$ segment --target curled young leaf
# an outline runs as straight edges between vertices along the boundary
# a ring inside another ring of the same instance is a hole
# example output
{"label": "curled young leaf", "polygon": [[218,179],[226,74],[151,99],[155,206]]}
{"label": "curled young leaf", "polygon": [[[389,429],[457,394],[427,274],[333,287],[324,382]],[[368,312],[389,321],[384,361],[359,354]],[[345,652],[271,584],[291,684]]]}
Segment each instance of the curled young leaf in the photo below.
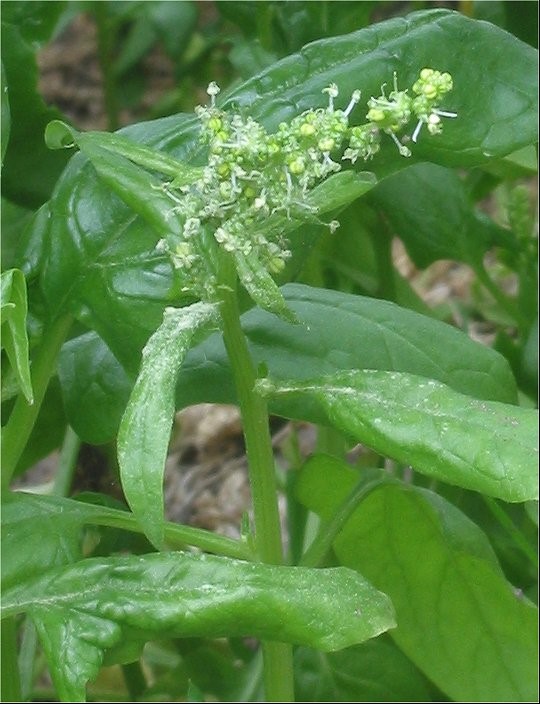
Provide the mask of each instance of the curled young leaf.
{"label": "curled young leaf", "polygon": [[163,546],[164,532],[164,515],[162,489],[163,475],[175,407],[175,384],[180,367],[194,336],[209,329],[216,324],[218,313],[217,305],[197,303],[185,308],[166,308],[162,324],[151,337],[143,350],[141,368],[121,423],[118,436],[118,459],[124,492],[132,510],[141,523],[148,538],[158,547]]}

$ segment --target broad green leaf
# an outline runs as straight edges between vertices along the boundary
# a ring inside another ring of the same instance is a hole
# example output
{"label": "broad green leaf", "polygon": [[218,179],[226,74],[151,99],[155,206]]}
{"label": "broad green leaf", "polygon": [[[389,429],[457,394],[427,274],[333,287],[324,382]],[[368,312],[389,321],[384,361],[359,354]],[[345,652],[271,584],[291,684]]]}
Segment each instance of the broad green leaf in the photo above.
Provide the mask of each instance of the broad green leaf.
{"label": "broad green leaf", "polygon": [[58,373],[63,392],[64,405],[72,427],[83,441],[97,445],[109,442],[116,434],[133,386],[132,380],[110,350],[96,333],[90,332],[70,340],[64,344],[59,358]]}
{"label": "broad green leaf", "polygon": [[[49,198],[56,182],[68,160],[68,155],[64,153],[54,153],[48,150],[43,140],[43,132],[47,123],[51,120],[61,116],[58,110],[46,106],[37,90],[38,73],[35,57],[35,47],[23,38],[21,27],[2,21],[2,60],[5,72],[5,82],[2,89],[8,89],[11,118],[10,138],[4,158],[2,174],[2,194],[19,205],[30,208],[38,207]],[[34,4],[20,2],[20,6]],[[56,3],[43,3],[47,5]]]}
{"label": "broad green leaf", "polygon": [[406,702],[435,701],[433,687],[426,678],[392,641],[388,636],[383,635],[375,639],[337,652],[329,653],[300,648],[295,653],[295,694],[298,701],[309,702]]}
{"label": "broad green leaf", "polygon": [[[12,493],[5,491],[2,495],[2,542],[2,590],[21,584],[46,572],[49,568],[73,562],[81,557],[82,521],[76,512],[63,509],[54,503],[55,499],[24,493]],[[70,501],[76,507],[80,506],[74,501]],[[69,500],[61,499],[64,503]],[[26,546],[23,551],[21,545]]]}
{"label": "broad green leaf", "polygon": [[512,502],[519,502],[538,498],[538,413],[534,410],[497,402],[481,401],[456,392],[442,383],[412,374],[369,370],[353,370],[302,382],[282,382],[275,384],[268,380],[260,380],[259,390],[266,395],[315,400],[321,407],[331,425],[378,452],[433,478]]}
{"label": "broad green leaf", "polygon": [[32,382],[30,372],[28,339],[26,327],[27,307],[27,296],[25,276],[19,269],[11,269],[1,274],[1,313],[2,335],[2,346],[5,350],[12,368],[15,371],[20,388],[28,403],[33,404]]}
{"label": "broad green leaf", "polygon": [[[513,403],[516,399],[515,383],[506,360],[492,350],[475,342],[451,326],[401,308],[390,302],[357,296],[290,283],[282,289],[286,302],[296,315],[299,324],[291,325],[261,310],[253,309],[242,316],[242,323],[255,363],[267,365],[269,376],[277,380],[286,379],[302,380],[347,369],[373,369],[406,372],[439,380],[458,392],[470,394],[478,398]],[[229,403],[234,402],[235,396],[224,347],[218,335],[214,335],[189,353],[180,373],[178,387],[178,401],[180,406],[206,401]],[[300,403],[284,398],[276,401],[273,408],[276,412],[297,417],[301,416],[319,423],[323,418],[317,407],[305,397]]]}
{"label": "broad green leaf", "polygon": [[[391,19],[347,35],[320,40],[307,45],[297,54],[287,57],[237,88],[229,95],[225,104],[245,107],[269,129],[275,129],[280,121],[287,121],[307,108],[320,106],[320,90],[331,83],[337,83],[344,106],[354,90],[360,88],[364,96],[379,96],[381,82],[390,81],[394,71],[398,74],[399,86],[411,87],[421,67],[428,66],[451,72],[455,87],[447,97],[444,108],[458,113],[458,119],[445,121],[443,134],[435,138],[422,133],[414,149],[415,157],[448,166],[476,166],[496,156],[503,156],[536,141],[536,110],[537,78],[535,50],[494,25],[469,19],[462,14],[439,9],[410,13],[407,17]],[[390,147],[373,160],[371,168],[379,176],[380,168],[392,170],[406,167]],[[358,108],[351,114],[352,122],[363,120],[365,113]],[[478,81],[478,59],[489,68]]]}
{"label": "broad green leaf", "polygon": [[411,258],[418,267],[424,268],[438,259],[451,259],[465,262],[475,268],[480,264],[486,251],[496,245],[516,250],[520,245],[512,232],[504,229],[475,211],[469,201],[465,186],[456,172],[433,164],[419,164],[385,180],[368,196],[373,204],[381,210],[394,231],[403,241]]}
{"label": "broad green leaf", "polygon": [[[271,378],[301,380],[346,369],[383,369],[417,374],[441,381],[457,391],[483,399],[513,403],[516,399],[516,387],[507,361],[498,353],[473,341],[453,327],[407,310],[388,302],[290,283],[282,289],[285,300],[301,324],[289,324],[260,309],[254,309],[242,315],[242,323],[255,364],[266,364]],[[70,422],[80,436],[90,442],[103,442],[115,436],[121,416],[120,399],[127,399],[129,379],[124,369],[132,370],[137,365],[132,355],[125,364],[126,355],[113,353],[94,332],[66,343],[59,360],[59,374]],[[205,342],[189,351],[180,373],[177,388],[177,408],[201,402],[236,403],[234,386],[221,336],[213,335]],[[325,422],[317,406],[304,399],[300,405],[281,399],[272,405],[272,410],[278,414],[293,416],[301,410],[312,422]],[[94,417],[95,405],[104,410],[98,423]],[[118,403],[112,401],[117,395]]]}
{"label": "broad green leaf", "polygon": [[[51,567],[72,562],[81,557],[82,527],[87,526],[99,526],[140,535],[141,529],[134,516],[126,510],[88,501],[86,496],[75,499],[18,492],[12,493],[5,491],[2,498],[2,589],[21,583],[42,574]],[[240,559],[248,558],[251,552],[245,543],[220,536],[203,529],[166,522],[165,527],[165,538],[169,547],[179,549],[191,545],[206,551]],[[21,551],[21,540],[28,547]],[[145,540],[144,547],[148,550],[148,544]]]}
{"label": "broad green leaf", "polygon": [[375,590],[356,573],[345,568],[319,570],[297,567],[272,566],[203,555],[170,552],[161,554],[84,560],[72,566],[51,570],[35,580],[13,586],[3,594],[2,607],[5,616],[27,611],[35,621],[60,698],[67,701],[83,701],[85,683],[96,675],[103,658],[103,652],[128,638],[141,641],[166,637],[194,637],[247,636],[306,645],[326,651],[340,649],[378,635],[394,626],[392,606],[386,596]]}
{"label": "broad green leaf", "polygon": [[218,318],[218,306],[197,302],[189,307],[179,309],[166,308],[162,324],[152,336],[143,350],[141,369],[120,426],[118,437],[118,458],[122,482],[126,499],[150,540],[160,548],[164,540],[163,476],[174,413],[174,392],[178,372],[194,336],[216,325]]}
{"label": "broad green leaf", "polygon": [[[47,145],[55,149],[73,146],[75,142],[90,160],[103,182],[135,212],[151,225],[159,236],[163,237],[172,232],[179,234],[180,222],[178,217],[173,217],[173,202],[163,191],[161,181],[136,164],[147,157],[148,167],[153,169],[159,164],[162,168],[171,169],[170,164],[166,157],[161,158],[158,152],[151,158],[146,154],[152,150],[133,148],[133,155],[129,155],[129,149],[122,138],[115,140],[113,134],[110,139],[91,136],[71,129],[61,121],[53,121],[48,126],[46,132]],[[65,144],[67,139],[75,140],[70,143]],[[112,147],[116,142],[117,148]]]}
{"label": "broad green leaf", "polygon": [[[391,635],[402,650],[443,692],[456,701],[535,701],[537,697],[537,609],[505,580],[487,539],[474,523],[442,498],[426,490],[394,483],[381,486],[364,499],[334,543],[334,549],[341,563],[360,571],[390,595],[396,608],[398,627]],[[304,479],[303,499],[309,507],[317,502],[307,475]],[[327,471],[326,482],[329,487],[335,482],[335,477]],[[328,503],[324,510],[332,510]]]}
{"label": "broad green leaf", "polygon": [[[491,152],[496,158],[536,141],[534,106],[536,62],[533,50],[495,27],[467,19],[457,13],[428,11],[389,21],[349,35],[308,45],[301,53],[284,59],[236,89],[225,104],[245,107],[270,130],[308,107],[321,105],[321,90],[331,82],[338,82],[345,105],[349,92],[361,86],[365,96],[379,94],[380,84],[397,70],[403,85],[409,85],[423,65],[437,65],[454,73],[456,86],[449,109],[456,108],[462,116],[448,124],[442,137],[433,138],[424,134],[417,147],[418,157],[447,165],[464,165],[489,161]],[[155,255],[156,238],[100,180],[92,166],[75,157],[67,169],[51,203],[51,218],[48,236],[49,250],[41,283],[49,305],[56,311],[70,305],[78,317],[97,331],[122,363],[129,366],[127,355],[136,354],[159,322],[160,308],[172,302],[181,287],[173,278],[173,271],[166,257]],[[203,163],[204,159],[198,140],[199,127],[195,117],[182,115],[133,126],[121,134],[186,163]],[[398,156],[391,144],[369,164],[378,178],[406,167],[411,162]],[[302,263],[307,245],[316,237],[311,226],[305,228],[292,249],[294,261]],[[490,63],[490,72],[473,92],[468,86],[478,84],[473,68],[478,50]],[[357,109],[355,119],[363,120],[363,111]]]}

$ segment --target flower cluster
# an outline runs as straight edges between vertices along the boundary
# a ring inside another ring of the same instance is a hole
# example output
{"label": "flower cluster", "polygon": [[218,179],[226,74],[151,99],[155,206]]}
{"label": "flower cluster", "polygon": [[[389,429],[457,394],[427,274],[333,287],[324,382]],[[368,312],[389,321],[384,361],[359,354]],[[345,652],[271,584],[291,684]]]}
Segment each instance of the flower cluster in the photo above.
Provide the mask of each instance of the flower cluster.
{"label": "flower cluster", "polygon": [[[290,219],[291,212],[313,218],[318,210],[309,198],[310,190],[321,181],[342,169],[342,160],[370,160],[381,148],[381,132],[390,136],[403,156],[410,156],[410,149],[401,142],[396,133],[401,132],[415,116],[418,122],[411,139],[415,143],[423,123],[432,135],[441,133],[441,118],[456,115],[437,109],[441,98],[453,88],[450,74],[424,68],[413,86],[414,97],[398,89],[394,74],[394,90],[386,97],[383,85],[380,97],[368,99],[367,124],[349,127],[349,117],[360,100],[360,91],[355,90],[345,110],[335,108],[334,102],[340,92],[334,83],[323,90],[328,96],[328,107],[307,110],[289,123],[282,122],[275,133],[270,134],[252,117],[224,111],[215,106],[219,88],[214,82],[209,85],[210,106],[195,108],[202,127],[201,139],[208,147],[208,162],[200,179],[194,183],[175,189],[170,185],[163,186],[175,204],[170,212],[179,216],[183,224],[182,236],[177,242],[160,242],[160,247],[169,251],[175,268],[181,269],[185,288],[205,299],[211,297],[216,285],[206,251],[210,237],[225,250],[254,260],[273,273],[281,271],[291,254],[279,229],[271,226],[272,215],[280,214]],[[333,230],[337,224],[333,221],[329,225]]]}

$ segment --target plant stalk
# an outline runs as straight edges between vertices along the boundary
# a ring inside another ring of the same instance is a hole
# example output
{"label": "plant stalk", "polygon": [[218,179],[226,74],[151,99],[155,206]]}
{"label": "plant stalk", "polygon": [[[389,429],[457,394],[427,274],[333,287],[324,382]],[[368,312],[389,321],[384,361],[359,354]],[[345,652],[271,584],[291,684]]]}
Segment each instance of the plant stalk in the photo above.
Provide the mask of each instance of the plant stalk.
{"label": "plant stalk", "polygon": [[71,316],[65,315],[56,319],[45,333],[36,357],[31,366],[31,376],[34,395],[34,404],[29,404],[21,393],[16,401],[8,421],[2,432],[2,487],[6,488],[10,482],[18,462],[28,441],[38,415],[51,377],[55,369],[58,355],[72,322]]}
{"label": "plant stalk", "polygon": [[[258,557],[262,562],[277,565],[283,563],[280,520],[277,498],[277,487],[266,400],[255,392],[256,372],[241,325],[237,296],[237,275],[231,257],[224,257],[221,270],[222,298],[221,310],[224,340],[234,379],[242,418],[252,497],[255,532],[255,544]],[[292,647],[288,644],[273,642],[263,642],[263,650],[265,691],[267,701],[294,701]]]}
{"label": "plant stalk", "polygon": [[17,702],[21,701],[21,687],[19,669],[17,657],[17,628],[16,617],[12,616],[3,620],[1,626],[1,669],[2,673],[1,684],[1,701],[6,702]]}

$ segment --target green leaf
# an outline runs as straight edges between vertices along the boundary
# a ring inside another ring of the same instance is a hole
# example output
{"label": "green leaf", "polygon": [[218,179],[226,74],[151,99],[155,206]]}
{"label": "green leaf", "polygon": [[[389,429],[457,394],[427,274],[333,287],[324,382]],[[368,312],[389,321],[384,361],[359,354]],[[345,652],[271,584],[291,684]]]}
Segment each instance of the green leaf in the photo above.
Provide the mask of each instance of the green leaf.
{"label": "green leaf", "polygon": [[[2,588],[17,584],[41,574],[50,567],[80,559],[82,526],[102,526],[108,529],[104,539],[102,535],[99,544],[100,550],[119,542],[125,547],[130,540],[132,547],[137,535],[142,532],[136,518],[120,504],[120,508],[102,503],[111,499],[98,494],[82,494],[76,499],[19,492],[12,493],[5,491],[2,496]],[[193,546],[205,551],[239,559],[248,559],[252,554],[245,542],[224,537],[203,529],[167,522],[165,526],[165,535],[168,547],[178,549]],[[29,551],[20,551],[21,535],[29,547]],[[148,551],[148,541],[139,538],[139,545]],[[123,536],[119,538],[117,532],[122,532]]]}
{"label": "green leaf", "polygon": [[[341,563],[360,571],[390,595],[396,608],[398,627],[391,635],[402,650],[443,692],[456,701],[535,701],[537,697],[537,609],[505,580],[486,537],[475,524],[442,498],[426,490],[395,483],[376,489],[364,499],[334,543],[334,549]],[[311,507],[314,495],[309,489],[309,477],[304,477],[303,500]],[[326,472],[326,484],[330,486],[336,481],[332,473]]]}
{"label": "green leaf", "polygon": [[297,567],[272,566],[203,555],[169,552],[164,554],[84,560],[72,566],[51,570],[35,580],[13,586],[3,594],[2,607],[5,616],[28,610],[36,624],[60,698],[67,701],[83,701],[86,681],[95,676],[103,658],[103,652],[129,637],[141,641],[163,637],[194,637],[247,636],[300,644],[324,650],[337,650],[373,637],[394,626],[392,606],[385,595],[375,590],[356,573],[345,568],[319,570]]}
{"label": "green leaf", "polygon": [[11,126],[8,87],[6,81],[3,63],[0,63],[0,85],[1,89],[0,104],[0,127],[1,131],[0,138],[0,152],[2,165],[9,138]]}
{"label": "green leaf", "polygon": [[399,273],[395,267],[386,265],[387,259],[381,258],[381,250],[390,250],[390,240],[381,229],[381,224],[373,209],[369,207],[365,199],[356,201],[339,214],[339,229],[337,234],[327,231],[318,239],[303,266],[297,281],[322,288],[338,290],[342,292],[369,296],[390,300],[405,308],[436,318],[441,318],[440,314],[425,303],[414,290],[408,280]]}
{"label": "green leaf", "polygon": [[139,144],[117,133],[112,133],[91,131],[82,133],[77,131],[62,121],[56,120],[48,124],[45,133],[45,139],[47,146],[51,149],[58,149],[69,148],[77,144],[97,168],[100,163],[99,152],[95,152],[93,148],[101,148],[124,157],[135,163],[147,169],[172,177],[176,186],[191,183],[201,176],[203,169],[199,167],[190,167],[165,153],[154,150]]}
{"label": "green leaf", "polygon": [[[75,315],[100,333],[114,353],[131,372],[136,373],[137,358],[144,343],[159,324],[164,306],[178,301],[179,285],[173,284],[173,270],[168,256],[155,252],[159,235],[140,218],[99,178],[94,167],[80,155],[76,155],[71,161],[50,204],[50,216],[45,234],[45,254],[42,259],[42,287],[51,315],[69,307]],[[162,151],[162,141],[166,140],[168,153],[177,155],[180,161],[189,161],[196,146],[196,121],[184,115],[149,123],[143,123],[124,130],[123,134]],[[156,219],[161,223],[173,204],[160,200],[152,200],[153,206],[139,206],[156,212]],[[126,159],[132,183],[146,178],[146,186],[153,182],[151,176]],[[111,151],[104,155],[104,169],[111,165],[111,180],[115,178],[114,167],[117,158]],[[128,196],[132,199],[142,198],[137,190]],[[153,195],[158,199],[158,191],[152,190]]]}
{"label": "green leaf", "polygon": [[[447,97],[444,108],[458,113],[458,119],[445,121],[443,134],[433,138],[423,132],[413,150],[416,158],[448,166],[475,166],[536,142],[537,109],[536,104],[537,86],[536,51],[494,25],[469,19],[462,14],[443,10],[428,10],[410,14],[406,17],[391,19],[353,33],[314,42],[255,76],[228,95],[224,105],[244,107],[269,129],[275,129],[280,121],[287,121],[307,108],[320,106],[320,90],[331,83],[338,85],[344,106],[354,90],[360,88],[364,96],[379,96],[381,82],[391,80],[394,70],[398,76],[399,86],[407,87],[413,84],[421,68],[428,66],[451,72],[455,87]],[[372,170],[378,175],[410,165],[389,146],[372,161]],[[352,122],[363,120],[365,114],[359,108],[351,114]],[[489,68],[478,81],[478,64],[479,60]]]}
{"label": "green leaf", "polygon": [[[163,191],[161,181],[126,157],[101,145],[101,140],[107,144],[106,140],[96,139],[70,129],[59,121],[54,121],[48,125],[46,135],[49,146],[53,145],[72,146],[64,144],[68,134],[74,139],[82,151],[90,160],[103,182],[135,212],[154,228],[157,235],[163,237],[173,232],[180,233],[180,222],[178,217],[173,217],[173,202]],[[165,168],[169,168],[166,159],[161,160],[157,152],[154,158],[148,160],[153,166],[165,162]],[[140,157],[140,151],[134,150],[136,157]]]}
{"label": "green leaf", "polygon": [[[282,289],[286,302],[301,324],[291,325],[260,309],[253,309],[242,316],[242,323],[255,364],[267,364],[271,378],[301,380],[346,369],[383,369],[413,373],[439,380],[459,392],[471,394],[478,398],[513,403],[516,399],[516,388],[508,363],[501,355],[473,341],[453,327],[406,310],[388,302],[290,283]],[[69,420],[80,436],[90,442],[103,442],[115,436],[121,416],[120,399],[126,399],[130,383],[122,356],[114,354],[94,332],[66,343],[60,356],[59,373]],[[177,388],[177,408],[201,402],[236,403],[234,386],[221,336],[213,335],[205,342],[189,351],[180,373]],[[272,404],[274,413],[292,416],[299,413],[299,408],[313,422],[324,422],[324,416],[316,405],[303,401],[300,405],[284,399]],[[103,410],[98,420],[94,416],[95,405]],[[129,370],[137,364],[131,355]]]}
{"label": "green leaf", "polygon": [[111,351],[96,333],[90,332],[70,340],[64,344],[59,358],[58,373],[63,392],[65,409],[71,425],[82,441],[97,445],[111,441],[116,434],[133,386],[133,382]]}
{"label": "green leaf", "polygon": [[474,268],[478,266],[487,250],[496,245],[515,250],[520,246],[514,235],[478,213],[471,206],[464,184],[456,172],[433,164],[418,164],[384,180],[369,196],[372,203],[381,210],[394,231],[402,240],[415,264],[420,268],[425,268],[438,259],[450,259],[466,262]]}
{"label": "green leaf", "polygon": [[388,636],[383,635],[375,639],[334,653],[324,653],[304,648],[295,651],[295,694],[298,701],[311,702],[389,702],[406,701],[410,702],[435,701],[433,687],[425,677],[392,641]]}
{"label": "green leaf", "polygon": [[35,57],[36,47],[25,40],[21,34],[22,28],[2,21],[2,60],[5,72],[5,82],[2,89],[8,89],[11,123],[10,137],[5,154],[2,176],[2,194],[19,205],[31,208],[37,208],[50,197],[55,184],[68,159],[68,154],[49,152],[43,140],[43,132],[47,123],[51,120],[61,116],[58,110],[46,106],[37,90],[38,73]]}
{"label": "green leaf", "polygon": [[21,390],[29,404],[33,404],[33,397],[32,384],[30,372],[28,339],[26,327],[27,307],[27,294],[24,274],[19,269],[11,269],[2,273],[0,278],[1,290],[1,308],[2,346],[5,350],[12,368],[15,372]]}
{"label": "green leaf", "polygon": [[260,380],[259,388],[265,395],[293,397],[314,400],[320,404],[330,424],[378,452],[433,478],[512,502],[524,501],[538,498],[538,413],[534,410],[496,402],[480,401],[456,392],[440,382],[411,374],[369,370],[354,370],[308,381],[274,384],[268,380]]}
{"label": "green leaf", "polygon": [[[360,86],[366,95],[379,95],[381,81],[390,79],[394,69],[398,71],[400,83],[409,85],[423,65],[436,65],[453,72],[456,86],[450,107],[459,110],[461,117],[445,126],[445,133],[436,139],[424,134],[416,148],[419,157],[445,164],[464,165],[489,161],[488,151],[498,157],[536,141],[536,122],[534,113],[536,64],[533,50],[495,27],[442,11],[428,11],[389,21],[343,37],[313,43],[297,54],[281,61],[236,89],[225,104],[244,107],[270,131],[308,107],[321,106],[321,90],[331,82],[338,82],[345,104],[347,94]],[[111,194],[109,188],[99,182],[92,167],[75,158],[65,173],[51,204],[51,218],[48,236],[50,251],[44,268],[43,289],[51,308],[57,312],[70,303],[75,313],[100,334],[123,364],[128,364],[126,351],[137,352],[158,323],[159,307],[170,303],[180,288],[173,280],[173,271],[166,258],[155,255],[156,238],[133,217],[133,212]],[[202,153],[198,140],[199,125],[195,117],[182,115],[130,127],[121,134],[186,163],[201,163]],[[370,163],[378,177],[403,169],[412,163],[398,156],[392,144]],[[474,92],[468,86],[476,85],[476,54],[480,50],[491,68]],[[305,247],[291,249],[301,262],[305,255]],[[297,241],[310,241],[307,230]],[[129,296],[124,289],[129,278]],[[362,119],[360,110],[354,119]]]}
{"label": "green leaf", "polygon": [[[46,572],[49,568],[73,562],[81,557],[81,536],[82,522],[77,514],[72,511],[59,510],[51,498],[22,493],[12,493],[4,491],[2,495],[2,591],[21,584]],[[78,502],[71,501],[76,507]],[[21,550],[22,543],[26,549]]]}
{"label": "green leaf", "polygon": [[67,424],[66,416],[64,410],[60,385],[57,377],[53,377],[50,381],[30,436],[14,471],[14,476],[19,475],[57,449],[61,447]]}
{"label": "green leaf", "polygon": [[174,390],[179,369],[195,334],[203,332],[216,325],[219,313],[216,305],[197,303],[182,309],[166,308],[163,318],[163,323],[152,336],[143,350],[141,369],[120,426],[118,437],[118,458],[124,493],[129,504],[151,542],[161,549],[164,537],[164,515],[162,489],[164,468],[174,415]]}
{"label": "green leaf", "polygon": [[295,323],[295,316],[288,307],[279,288],[267,270],[255,256],[245,255],[240,250],[234,250],[232,253],[239,278],[244,287],[253,300],[262,308],[292,323]]}
{"label": "green leaf", "polygon": [[12,1],[5,4],[2,10],[2,20],[11,24],[16,25],[25,41],[32,43],[41,43],[50,39],[61,15],[66,7],[67,3],[61,0],[35,0],[31,2],[19,1]]}
{"label": "green leaf", "polygon": [[[286,301],[301,324],[291,325],[261,310],[253,309],[242,316],[242,323],[255,364],[266,364],[271,378],[301,380],[346,369],[377,369],[412,373],[441,381],[457,391],[485,399],[513,403],[516,399],[515,384],[507,362],[501,355],[475,342],[451,326],[401,308],[390,302],[319,289],[297,284],[289,284],[282,289]],[[206,401],[232,403],[235,398],[225,350],[220,337],[214,334],[198,347],[190,351],[180,373],[178,386],[180,406]],[[320,422],[323,417],[316,407],[305,399],[299,405],[281,398],[272,408],[283,415],[296,415],[300,408],[311,421]]]}

